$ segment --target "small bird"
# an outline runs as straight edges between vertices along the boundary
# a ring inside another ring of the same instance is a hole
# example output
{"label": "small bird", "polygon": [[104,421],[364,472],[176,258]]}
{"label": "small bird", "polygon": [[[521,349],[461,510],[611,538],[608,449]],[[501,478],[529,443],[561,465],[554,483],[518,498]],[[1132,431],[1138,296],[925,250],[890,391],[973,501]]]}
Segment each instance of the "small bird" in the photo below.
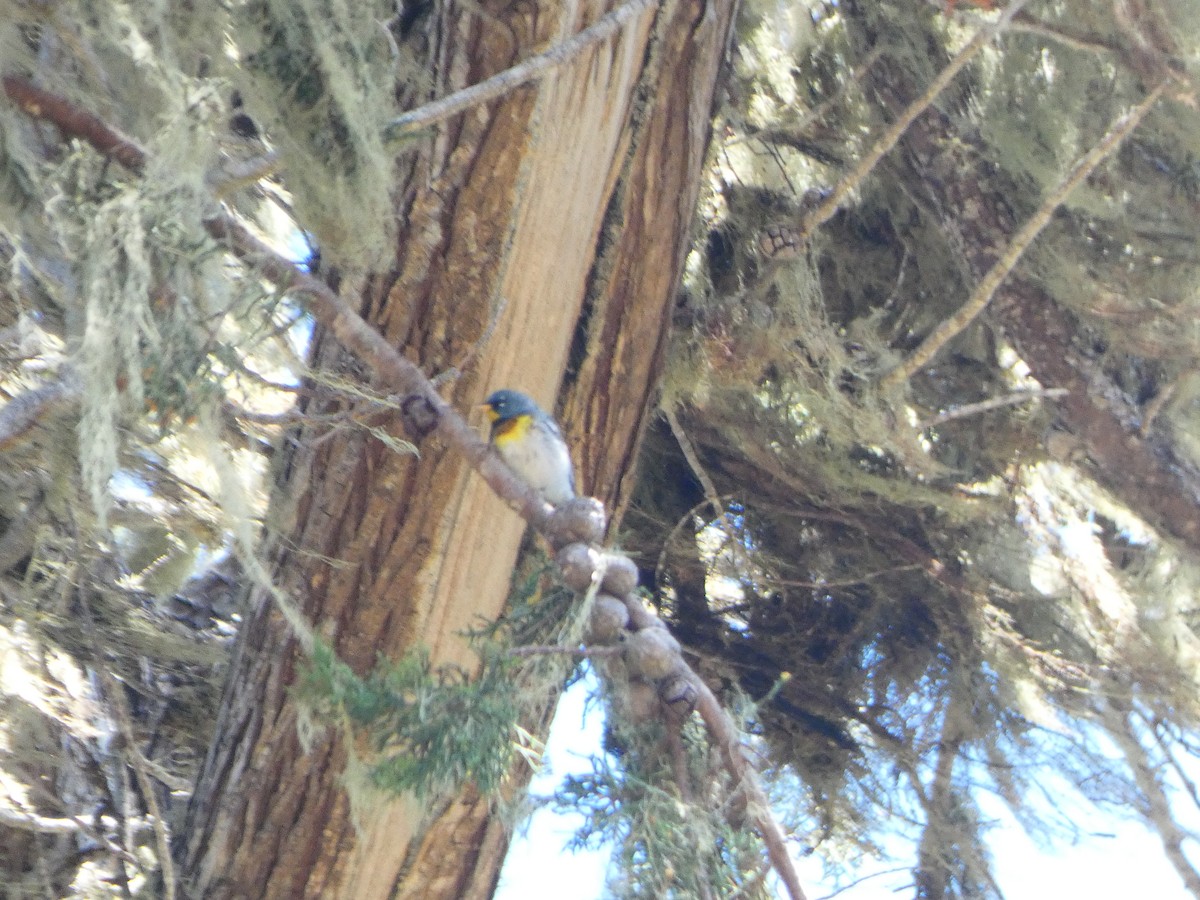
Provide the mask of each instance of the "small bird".
{"label": "small bird", "polygon": [[534,489],[556,507],[575,497],[575,485],[569,451],[559,427],[553,418],[537,406],[531,398],[521,392],[505,389],[492,393],[484,404],[491,426],[490,441],[503,460]]}

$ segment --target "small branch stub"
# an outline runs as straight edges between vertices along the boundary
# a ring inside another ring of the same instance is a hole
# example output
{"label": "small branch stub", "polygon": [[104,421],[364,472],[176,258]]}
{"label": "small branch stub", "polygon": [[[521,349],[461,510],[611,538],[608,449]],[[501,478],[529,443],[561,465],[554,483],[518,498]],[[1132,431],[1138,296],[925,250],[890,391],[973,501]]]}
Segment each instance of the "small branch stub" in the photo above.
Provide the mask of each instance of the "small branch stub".
{"label": "small branch stub", "polygon": [[625,657],[631,671],[653,682],[665,678],[675,671],[682,661],[680,644],[666,629],[648,628],[633,633],[626,643]]}
{"label": "small branch stub", "polygon": [[682,665],[657,683],[658,696],[671,712],[680,719],[686,718],[695,710],[699,696],[688,667]]}
{"label": "small branch stub", "polygon": [[595,548],[583,543],[572,543],[562,548],[556,555],[556,561],[561,571],[563,583],[573,591],[584,592],[590,588],[593,580],[603,561],[603,555]]}
{"label": "small branch stub", "polygon": [[610,645],[616,643],[625,633],[630,621],[629,612],[624,602],[617,598],[608,594],[601,593],[596,598],[590,614],[587,644]]}
{"label": "small branch stub", "polygon": [[437,428],[439,416],[438,412],[425,396],[418,394],[411,394],[402,401],[400,405],[401,417],[405,430],[417,440],[421,440]]}
{"label": "small branch stub", "polygon": [[604,573],[602,579],[602,588],[607,592],[618,597],[623,597],[631,593],[637,588],[638,580],[638,571],[635,563],[625,555],[613,553],[604,556]]}
{"label": "small branch stub", "polygon": [[576,497],[559,506],[552,515],[547,526],[547,536],[553,546],[559,547],[576,542],[588,544],[599,544],[603,539],[607,524],[607,518],[603,505],[598,499],[590,497]]}

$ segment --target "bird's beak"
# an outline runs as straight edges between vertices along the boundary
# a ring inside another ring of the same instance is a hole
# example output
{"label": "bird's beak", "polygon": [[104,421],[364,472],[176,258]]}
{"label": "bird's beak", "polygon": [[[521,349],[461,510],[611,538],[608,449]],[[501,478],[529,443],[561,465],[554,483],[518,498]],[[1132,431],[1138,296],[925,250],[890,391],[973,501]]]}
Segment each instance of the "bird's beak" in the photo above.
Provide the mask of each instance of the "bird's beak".
{"label": "bird's beak", "polygon": [[494,408],[489,404],[485,403],[477,406],[476,408],[484,410],[486,416],[489,422],[495,422],[499,417]]}

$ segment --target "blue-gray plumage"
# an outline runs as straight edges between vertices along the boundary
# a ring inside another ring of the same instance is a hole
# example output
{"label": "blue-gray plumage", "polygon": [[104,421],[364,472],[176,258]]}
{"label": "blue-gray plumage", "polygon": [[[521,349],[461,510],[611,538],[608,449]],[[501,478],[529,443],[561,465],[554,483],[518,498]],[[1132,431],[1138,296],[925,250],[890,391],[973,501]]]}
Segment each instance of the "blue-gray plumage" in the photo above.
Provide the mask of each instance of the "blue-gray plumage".
{"label": "blue-gray plumage", "polygon": [[509,466],[548,501],[557,506],[575,497],[574,479],[569,452],[557,423],[528,396],[518,391],[505,389],[494,392],[484,404],[491,424],[490,442]]}

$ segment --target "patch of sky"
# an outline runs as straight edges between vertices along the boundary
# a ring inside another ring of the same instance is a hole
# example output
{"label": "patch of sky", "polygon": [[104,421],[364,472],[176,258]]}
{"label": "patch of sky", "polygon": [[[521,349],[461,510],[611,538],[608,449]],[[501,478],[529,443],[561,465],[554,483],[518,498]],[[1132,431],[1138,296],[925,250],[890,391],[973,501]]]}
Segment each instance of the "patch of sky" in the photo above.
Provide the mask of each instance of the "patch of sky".
{"label": "patch of sky", "polygon": [[[569,849],[572,840],[584,823],[583,814],[559,812],[548,804],[538,808],[514,838],[502,870],[493,900],[598,900],[603,896],[612,853],[612,847]],[[592,771],[592,756],[602,752],[605,712],[591,700],[600,691],[597,677],[588,666],[584,675],[568,687],[561,697],[552,722],[543,757],[543,766],[530,785],[530,795],[539,799],[549,797],[568,775],[583,776]]]}

